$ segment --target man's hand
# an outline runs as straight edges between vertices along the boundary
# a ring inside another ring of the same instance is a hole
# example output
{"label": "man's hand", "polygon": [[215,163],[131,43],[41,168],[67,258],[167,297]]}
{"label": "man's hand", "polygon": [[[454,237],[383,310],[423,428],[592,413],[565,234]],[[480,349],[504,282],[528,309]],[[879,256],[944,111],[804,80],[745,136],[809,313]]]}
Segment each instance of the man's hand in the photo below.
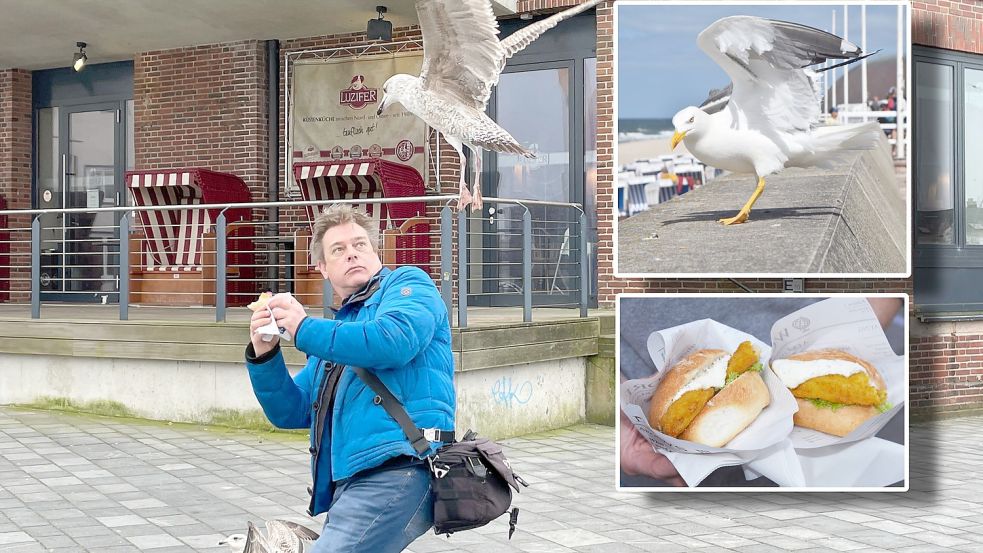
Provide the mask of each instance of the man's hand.
{"label": "man's hand", "polygon": [[286,330],[295,340],[298,327],[303,319],[307,316],[304,308],[292,295],[285,293],[275,295],[269,302],[268,305],[272,310],[274,318],[278,327]]}
{"label": "man's hand", "polygon": [[670,461],[664,456],[654,451],[652,447],[636,429],[623,412],[620,412],[620,460],[621,468],[626,474],[634,476],[639,475],[661,480],[672,486],[686,486],[685,482]]}
{"label": "man's hand", "polygon": [[261,308],[254,312],[250,321],[250,337],[253,347],[255,355],[259,357],[269,352],[279,343],[279,336],[273,336],[271,341],[263,341],[264,336],[259,334],[256,330],[268,324],[272,321],[269,310],[265,308]]}

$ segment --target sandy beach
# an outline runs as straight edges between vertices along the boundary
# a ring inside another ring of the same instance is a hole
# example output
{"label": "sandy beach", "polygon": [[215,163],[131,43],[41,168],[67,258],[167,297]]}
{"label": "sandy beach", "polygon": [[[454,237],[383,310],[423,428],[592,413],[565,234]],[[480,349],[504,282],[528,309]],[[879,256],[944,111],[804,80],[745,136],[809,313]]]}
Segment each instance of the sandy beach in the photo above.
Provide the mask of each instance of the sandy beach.
{"label": "sandy beach", "polygon": [[671,150],[670,145],[670,139],[653,138],[655,139],[621,142],[618,143],[618,164],[621,166],[638,160],[647,159],[670,153],[677,154],[684,153],[688,153],[683,143],[678,144],[675,150]]}

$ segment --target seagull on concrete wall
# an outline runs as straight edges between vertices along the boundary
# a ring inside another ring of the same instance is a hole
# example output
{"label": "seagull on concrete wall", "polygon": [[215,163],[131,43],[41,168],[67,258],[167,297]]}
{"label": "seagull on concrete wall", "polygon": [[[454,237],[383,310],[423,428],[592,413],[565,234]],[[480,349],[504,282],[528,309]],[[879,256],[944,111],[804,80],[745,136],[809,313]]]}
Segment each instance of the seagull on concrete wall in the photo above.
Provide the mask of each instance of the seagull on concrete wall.
{"label": "seagull on concrete wall", "polygon": [[[420,77],[398,73],[387,80],[383,88],[384,96],[377,112],[380,116],[388,106],[398,102],[433,128],[442,133],[449,144],[458,152],[461,165],[459,210],[472,206],[472,211],[481,209],[480,179],[482,148],[533,158],[535,154],[522,146],[505,130],[487,116],[485,111],[492,89],[497,83],[508,59],[522,50],[542,34],[562,21],[593,7],[604,0],[590,0],[523,28],[503,40],[498,39],[499,28],[489,0],[417,0],[415,4],[423,37],[424,59]],[[471,151],[475,166],[473,174],[473,194],[468,191],[465,181],[467,165],[464,150],[465,146]]]}
{"label": "seagull on concrete wall", "polygon": [[238,553],[303,553],[306,542],[312,542],[318,539],[319,534],[299,524],[293,522],[280,520],[271,520],[266,522],[267,535],[263,536],[261,532],[251,521],[247,522],[248,528],[247,534],[234,534],[219,542],[219,545],[229,545],[233,552]]}
{"label": "seagull on concrete wall", "polygon": [[675,132],[671,142],[673,149],[681,140],[692,154],[705,164],[736,173],[753,173],[758,178],[755,191],[736,216],[719,220],[727,226],[747,221],[752,206],[764,190],[765,177],[788,167],[827,167],[845,149],[874,149],[882,134],[876,122],[849,125],[819,126],[820,98],[816,72],[808,67],[831,60],[847,60],[819,71],[858,61],[872,54],[863,54],[858,46],[830,33],[800,24],[748,16],[730,16],[714,22],[698,35],[696,44],[724,70],[733,81],[727,88],[713,92],[701,107],[686,107],[673,117]]}

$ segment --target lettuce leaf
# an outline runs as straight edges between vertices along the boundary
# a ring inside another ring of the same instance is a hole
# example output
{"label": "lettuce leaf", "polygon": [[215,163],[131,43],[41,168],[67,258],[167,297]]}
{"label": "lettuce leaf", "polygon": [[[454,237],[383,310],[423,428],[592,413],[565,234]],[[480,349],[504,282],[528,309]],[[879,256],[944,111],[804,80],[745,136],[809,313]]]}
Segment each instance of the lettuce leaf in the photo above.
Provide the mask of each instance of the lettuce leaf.
{"label": "lettuce leaf", "polygon": [[822,408],[826,408],[835,411],[846,406],[846,404],[837,403],[821,399],[813,399],[815,398],[807,400],[817,407]]}
{"label": "lettuce leaf", "polygon": [[879,405],[875,406],[880,413],[884,413],[888,411],[893,408],[893,405],[889,402],[885,400],[884,402]]}
{"label": "lettuce leaf", "polygon": [[[751,372],[749,371],[760,372],[763,370],[763,366],[760,362],[756,362],[744,372]],[[728,375],[725,381],[725,386],[730,384],[738,378],[745,373],[735,373],[737,374]]]}

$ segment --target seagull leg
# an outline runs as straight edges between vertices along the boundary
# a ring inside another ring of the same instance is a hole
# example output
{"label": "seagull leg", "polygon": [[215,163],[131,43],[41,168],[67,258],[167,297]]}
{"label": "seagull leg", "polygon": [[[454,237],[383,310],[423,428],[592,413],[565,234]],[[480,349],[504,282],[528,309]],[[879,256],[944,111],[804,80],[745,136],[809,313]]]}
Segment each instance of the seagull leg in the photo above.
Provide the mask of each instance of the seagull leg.
{"label": "seagull leg", "polygon": [[748,201],[741,209],[737,215],[731,218],[724,218],[718,220],[725,225],[741,224],[747,221],[751,208],[763,192],[765,184],[765,180],[764,177],[759,177],[756,189]]}
{"label": "seagull leg", "polygon": [[468,207],[472,202],[472,196],[467,187],[465,179],[467,171],[467,160],[464,154],[464,146],[461,140],[455,137],[450,137],[445,134],[445,139],[459,154],[460,171],[459,194],[459,198],[457,206],[458,211],[462,211]]}
{"label": "seagull leg", "polygon": [[471,205],[471,212],[480,211],[482,210],[483,204],[480,188],[480,181],[482,166],[482,150],[479,148],[473,148],[472,146],[471,151],[473,155],[475,169],[473,175],[473,191],[474,197],[473,202]]}

